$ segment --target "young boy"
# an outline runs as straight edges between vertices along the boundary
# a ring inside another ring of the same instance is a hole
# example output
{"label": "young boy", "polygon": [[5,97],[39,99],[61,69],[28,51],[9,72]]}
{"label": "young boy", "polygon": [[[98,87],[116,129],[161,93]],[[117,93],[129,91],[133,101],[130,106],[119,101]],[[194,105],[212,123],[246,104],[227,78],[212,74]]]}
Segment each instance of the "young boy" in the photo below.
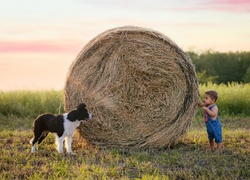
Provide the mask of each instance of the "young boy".
{"label": "young boy", "polygon": [[218,96],[217,92],[213,90],[205,91],[204,102],[201,102],[201,100],[199,100],[198,104],[204,111],[204,118],[206,125],[208,136],[210,147],[209,149],[212,150],[214,149],[214,138],[217,145],[217,149],[220,150],[222,149],[222,126],[218,117],[218,108],[215,103],[218,98]]}

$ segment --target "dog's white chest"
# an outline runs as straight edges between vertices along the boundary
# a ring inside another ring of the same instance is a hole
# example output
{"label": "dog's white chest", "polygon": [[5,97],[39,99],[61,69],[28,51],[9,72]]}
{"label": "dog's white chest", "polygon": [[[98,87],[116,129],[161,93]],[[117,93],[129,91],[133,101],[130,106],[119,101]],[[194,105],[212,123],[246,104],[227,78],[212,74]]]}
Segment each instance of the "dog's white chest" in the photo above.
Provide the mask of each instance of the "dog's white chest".
{"label": "dog's white chest", "polygon": [[72,122],[68,120],[66,115],[64,115],[64,131],[63,135],[66,136],[71,136],[73,135],[76,128],[77,127],[80,125],[80,121],[76,120],[77,121]]}

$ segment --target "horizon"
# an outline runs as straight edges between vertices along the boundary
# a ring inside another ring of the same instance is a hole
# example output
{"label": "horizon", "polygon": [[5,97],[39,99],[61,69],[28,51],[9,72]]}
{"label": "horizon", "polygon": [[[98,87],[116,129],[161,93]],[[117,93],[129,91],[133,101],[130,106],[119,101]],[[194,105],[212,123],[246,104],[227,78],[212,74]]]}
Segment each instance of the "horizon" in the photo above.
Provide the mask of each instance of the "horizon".
{"label": "horizon", "polygon": [[0,80],[1,82],[0,91],[37,89],[63,89],[67,74],[70,66],[84,46],[92,39],[101,33],[109,29],[129,25],[150,28],[167,36],[177,44],[184,51],[204,52],[210,50],[217,52],[242,52],[250,50],[250,0],[188,0],[184,2],[178,0],[173,2],[160,0],[153,1],[145,0],[128,1],[120,0],[86,0],[82,1],[78,0],[69,1],[63,0],[54,0],[53,2],[46,0],[38,0],[34,2],[30,0],[17,1],[13,0],[6,1],[0,0],[0,18],[1,22],[0,37]]}

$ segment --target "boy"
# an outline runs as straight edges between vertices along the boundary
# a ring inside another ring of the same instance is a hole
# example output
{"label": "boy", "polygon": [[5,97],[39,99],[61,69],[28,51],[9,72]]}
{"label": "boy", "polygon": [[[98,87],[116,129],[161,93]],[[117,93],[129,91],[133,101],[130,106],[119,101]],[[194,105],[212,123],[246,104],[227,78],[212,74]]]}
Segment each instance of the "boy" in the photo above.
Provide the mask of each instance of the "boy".
{"label": "boy", "polygon": [[205,91],[204,102],[201,102],[201,100],[198,101],[198,105],[204,110],[204,118],[206,125],[208,136],[210,146],[209,149],[212,150],[214,149],[214,138],[217,145],[217,149],[220,150],[222,149],[222,126],[218,117],[218,108],[215,103],[218,98],[218,96],[217,92],[213,90]]}

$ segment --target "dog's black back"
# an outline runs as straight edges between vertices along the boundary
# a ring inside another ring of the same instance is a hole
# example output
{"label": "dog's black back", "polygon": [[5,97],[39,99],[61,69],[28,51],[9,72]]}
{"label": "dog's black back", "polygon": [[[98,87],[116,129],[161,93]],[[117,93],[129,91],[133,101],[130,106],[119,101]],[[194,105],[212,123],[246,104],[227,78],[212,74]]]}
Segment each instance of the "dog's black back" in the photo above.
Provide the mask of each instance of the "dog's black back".
{"label": "dog's black back", "polygon": [[63,115],[58,115],[56,116],[52,114],[43,114],[41,115],[35,119],[33,127],[33,130],[35,130],[35,127],[39,127],[39,131],[38,133],[44,132],[49,131],[47,132],[57,133],[59,137],[62,136],[62,135],[64,131],[63,120],[64,122]]}

